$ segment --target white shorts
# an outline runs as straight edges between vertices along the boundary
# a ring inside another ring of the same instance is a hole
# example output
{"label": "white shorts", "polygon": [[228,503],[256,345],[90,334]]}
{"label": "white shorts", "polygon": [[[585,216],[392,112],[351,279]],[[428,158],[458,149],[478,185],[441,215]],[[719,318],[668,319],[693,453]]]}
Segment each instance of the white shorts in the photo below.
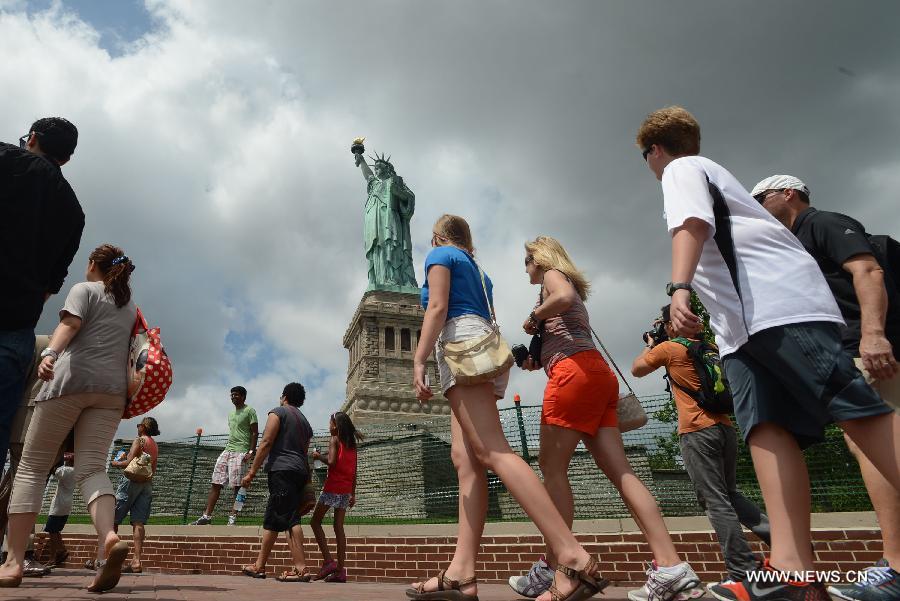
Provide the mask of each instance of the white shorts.
{"label": "white shorts", "polygon": [[231,451],[223,451],[217,459],[212,476],[212,484],[224,486],[227,484],[233,488],[239,488],[243,475],[243,459],[246,453]]}
{"label": "white shorts", "polygon": [[[435,347],[435,355],[440,377],[442,393],[446,396],[447,391],[456,384],[455,380],[444,358],[441,348],[441,342],[454,342],[479,337],[492,331],[493,327],[491,323],[480,316],[472,314],[465,314],[446,321]],[[509,370],[493,380],[495,397],[499,400],[503,398],[509,381]]]}

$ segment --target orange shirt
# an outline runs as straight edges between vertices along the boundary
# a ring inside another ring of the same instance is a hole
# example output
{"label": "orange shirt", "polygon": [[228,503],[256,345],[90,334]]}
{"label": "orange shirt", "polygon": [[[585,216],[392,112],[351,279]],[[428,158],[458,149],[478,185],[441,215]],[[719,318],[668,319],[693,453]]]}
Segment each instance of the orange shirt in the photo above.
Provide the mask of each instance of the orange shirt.
{"label": "orange shirt", "polygon": [[673,393],[678,415],[678,434],[702,430],[718,423],[732,426],[731,422],[727,415],[710,413],[700,408],[696,402],[682,387],[692,390],[699,390],[700,382],[685,346],[677,342],[665,341],[646,352],[643,357],[646,363],[653,368],[667,367],[672,384],[671,388]]}

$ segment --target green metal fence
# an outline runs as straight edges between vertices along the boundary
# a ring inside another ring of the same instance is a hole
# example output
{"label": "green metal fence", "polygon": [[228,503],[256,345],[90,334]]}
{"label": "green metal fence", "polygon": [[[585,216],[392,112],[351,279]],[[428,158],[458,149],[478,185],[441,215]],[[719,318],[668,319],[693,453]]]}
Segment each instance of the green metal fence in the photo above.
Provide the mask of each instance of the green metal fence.
{"label": "green metal fence", "polygon": [[[357,506],[347,515],[350,523],[436,522],[456,520],[459,487],[450,458],[450,434],[447,420],[433,422],[361,427],[366,437],[359,447]],[[673,408],[667,395],[642,398],[642,404],[652,420],[644,428],[624,434],[625,450],[637,474],[648,485],[666,516],[702,514],[678,454]],[[199,435],[186,439],[159,442],[158,472],[154,480],[153,523],[188,523],[201,514],[206,503],[213,466],[226,441],[226,435]],[[836,427],[828,430],[827,441],[807,451],[814,511],[850,511],[871,509],[857,466]],[[614,488],[596,466],[588,453],[580,445],[570,465],[569,476],[576,503],[577,519],[623,517],[629,514]],[[540,406],[518,406],[500,410],[503,427],[512,447],[538,472]],[[489,520],[525,520],[525,515],[498,478],[489,473]],[[254,482],[238,523],[260,523],[267,496],[265,479],[262,473]],[[738,463],[738,485],[750,499],[761,500],[747,449],[741,444]],[[223,523],[234,495],[226,489],[217,507],[214,523]],[[323,466],[313,470],[313,482],[319,490],[328,471]],[[327,448],[327,433],[318,432],[311,447]],[[73,513],[85,515],[85,506],[77,497]],[[109,469],[114,482],[120,477],[116,468]],[[52,483],[47,492],[47,504],[53,493]],[[111,454],[123,447],[113,446]]]}

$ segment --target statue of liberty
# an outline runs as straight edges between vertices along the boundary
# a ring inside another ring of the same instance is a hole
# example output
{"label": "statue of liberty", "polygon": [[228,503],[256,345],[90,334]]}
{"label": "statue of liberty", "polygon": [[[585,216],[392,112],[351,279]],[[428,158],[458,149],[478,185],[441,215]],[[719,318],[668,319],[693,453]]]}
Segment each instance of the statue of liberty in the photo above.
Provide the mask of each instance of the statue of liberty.
{"label": "statue of liberty", "polygon": [[363,138],[357,138],[350,149],[355,156],[355,161],[367,182],[367,197],[364,216],[364,247],[368,263],[368,290],[383,290],[419,293],[412,262],[412,246],[410,230],[410,221],[415,209],[415,196],[394,169],[389,157],[381,156],[372,157],[373,164],[371,169],[363,157]]}

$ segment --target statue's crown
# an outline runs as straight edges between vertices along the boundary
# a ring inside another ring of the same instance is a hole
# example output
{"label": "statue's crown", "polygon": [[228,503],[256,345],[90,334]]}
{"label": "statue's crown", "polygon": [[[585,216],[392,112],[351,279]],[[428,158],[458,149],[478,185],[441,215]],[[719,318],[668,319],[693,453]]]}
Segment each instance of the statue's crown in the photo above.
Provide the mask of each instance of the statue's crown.
{"label": "statue's crown", "polygon": [[380,156],[376,152],[374,157],[370,155],[370,158],[373,162],[385,164],[389,166],[393,169],[393,166],[390,160],[392,156],[388,155],[386,159],[384,152]]}

